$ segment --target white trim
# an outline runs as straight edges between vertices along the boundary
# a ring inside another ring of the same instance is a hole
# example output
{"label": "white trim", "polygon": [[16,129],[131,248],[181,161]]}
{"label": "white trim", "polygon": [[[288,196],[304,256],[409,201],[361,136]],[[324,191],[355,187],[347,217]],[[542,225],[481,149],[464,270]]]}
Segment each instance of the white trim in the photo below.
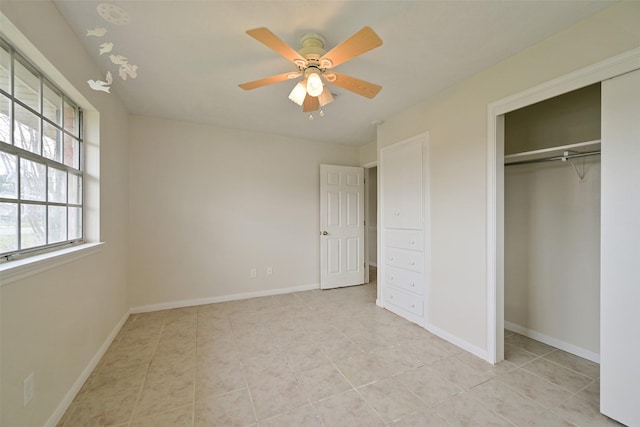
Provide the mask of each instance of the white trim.
{"label": "white trim", "polygon": [[364,164],[360,166],[366,169],[367,169],[379,166],[378,165],[378,161],[377,160],[375,161],[369,162],[365,164]]}
{"label": "white trim", "polygon": [[281,288],[263,291],[258,291],[211,297],[183,300],[171,301],[162,303],[133,307],[130,309],[131,313],[142,313],[162,310],[179,308],[210,304],[231,301],[276,295],[320,289],[320,284],[308,284],[285,288]]}
{"label": "white trim", "polygon": [[505,321],[505,329],[533,339],[543,343],[586,359],[600,364],[600,355],[597,353],[544,334],[531,329],[526,328],[517,324],[511,322]]}
{"label": "white trim", "polygon": [[640,68],[640,47],[628,51],[502,99],[488,104],[487,149],[487,349],[488,361],[495,363],[502,359],[502,342],[498,341],[504,328],[503,312],[504,308],[503,257],[503,235],[498,236],[503,227],[502,213],[498,211],[498,205],[503,198],[503,188],[501,188],[501,178],[497,175],[503,167],[504,150],[502,137],[501,118],[505,113],[596,83],[621,75]]}
{"label": "white trim", "polygon": [[48,270],[99,252],[102,250],[103,242],[96,243],[88,243],[25,258],[6,262],[0,265],[0,287],[3,287],[13,282],[44,272]]}
{"label": "white trim", "polygon": [[480,358],[484,360],[488,360],[488,355],[486,350],[476,346],[468,342],[437,327],[432,324],[427,324],[426,327],[427,330],[437,336],[453,344],[462,349],[467,351]]}
{"label": "white trim", "polygon": [[76,380],[71,388],[67,393],[56,409],[49,418],[45,424],[45,427],[55,427],[64,415],[83,385],[97,366],[99,362],[106,352],[126,322],[130,315],[130,311],[124,314],[124,315],[116,325],[105,341],[92,358]]}

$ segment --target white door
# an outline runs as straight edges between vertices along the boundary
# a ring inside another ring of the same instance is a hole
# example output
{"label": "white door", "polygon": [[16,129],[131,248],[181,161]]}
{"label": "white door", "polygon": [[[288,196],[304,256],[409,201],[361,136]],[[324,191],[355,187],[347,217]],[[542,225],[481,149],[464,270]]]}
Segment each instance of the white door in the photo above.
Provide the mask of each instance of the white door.
{"label": "white door", "polygon": [[640,69],[602,83],[601,237],[601,413],[630,426],[640,426],[640,213]]}
{"label": "white door", "polygon": [[321,289],[325,289],[364,284],[364,169],[360,167],[350,167],[330,165],[320,165],[320,172],[320,254],[321,276],[320,281]]}

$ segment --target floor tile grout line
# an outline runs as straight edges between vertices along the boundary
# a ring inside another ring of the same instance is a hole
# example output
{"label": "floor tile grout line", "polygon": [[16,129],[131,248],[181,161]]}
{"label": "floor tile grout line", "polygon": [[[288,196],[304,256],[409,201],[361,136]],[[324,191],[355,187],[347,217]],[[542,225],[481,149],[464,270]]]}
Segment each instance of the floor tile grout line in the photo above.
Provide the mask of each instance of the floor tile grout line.
{"label": "floor tile grout line", "polygon": [[[575,394],[576,392],[572,390],[568,389],[561,385],[553,382],[537,373],[531,371],[525,368],[526,364],[521,367],[517,369],[521,369],[529,374],[530,374],[545,382],[553,385],[570,394]],[[585,387],[596,381],[588,377],[584,377],[590,381]]]}
{"label": "floor tile grout line", "polygon": [[162,325],[159,333],[154,345],[154,350],[152,354],[151,360],[148,362],[144,377],[137,394],[135,402],[128,421],[126,426],[130,426],[133,420],[145,386],[147,381],[150,368],[155,356],[160,338],[164,329],[166,320],[166,313],[162,318]]}
{"label": "floor tile grout line", "polygon": [[[562,367],[579,375],[595,381],[596,379],[588,375],[583,372],[576,370],[565,364],[563,364],[559,362],[551,360],[546,358],[546,356],[543,356],[542,359],[558,366]],[[591,362],[594,363],[596,362]]]}
{"label": "floor tile grout line", "polygon": [[[253,413],[254,420],[258,423],[258,416],[254,400],[244,367],[245,363],[245,361],[244,360],[240,360],[240,367],[242,375],[244,379],[245,385],[250,402]],[[234,336],[237,333],[233,332]]]}

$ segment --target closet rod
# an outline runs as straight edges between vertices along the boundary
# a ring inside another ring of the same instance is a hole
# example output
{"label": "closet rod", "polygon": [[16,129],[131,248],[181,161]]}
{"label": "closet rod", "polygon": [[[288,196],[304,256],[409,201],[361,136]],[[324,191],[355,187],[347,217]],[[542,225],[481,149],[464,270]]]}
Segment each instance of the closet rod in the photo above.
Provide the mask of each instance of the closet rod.
{"label": "closet rod", "polygon": [[505,163],[505,167],[508,166],[528,164],[546,162],[550,161],[565,160],[573,158],[592,156],[596,155],[600,155],[600,151],[593,151],[591,152],[579,153],[575,153],[563,156],[559,156],[547,158],[528,160],[518,161],[509,163]]}

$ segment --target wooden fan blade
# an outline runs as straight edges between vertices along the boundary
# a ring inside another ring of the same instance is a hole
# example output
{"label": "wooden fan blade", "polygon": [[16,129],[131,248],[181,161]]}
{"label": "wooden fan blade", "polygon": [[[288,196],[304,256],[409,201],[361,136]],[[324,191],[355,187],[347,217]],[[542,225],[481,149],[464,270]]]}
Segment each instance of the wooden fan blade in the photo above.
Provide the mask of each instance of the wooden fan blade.
{"label": "wooden fan blade", "polygon": [[265,27],[262,27],[246,31],[247,34],[295,64],[296,60],[306,62],[305,58]]}
{"label": "wooden fan blade", "polygon": [[300,75],[300,73],[287,72],[287,73],[280,74],[257,80],[240,84],[238,86],[245,90],[250,90],[264,86],[272,84],[277,83],[294,78]]}
{"label": "wooden fan blade", "polygon": [[315,111],[319,109],[319,101],[317,97],[313,97],[308,94],[305,97],[303,104],[303,112],[310,112]]}
{"label": "wooden fan blade", "polygon": [[334,67],[383,44],[382,40],[379,37],[370,27],[365,27],[332,49],[321,57],[320,61],[327,59],[331,62],[331,66],[327,68]]}
{"label": "wooden fan blade", "polygon": [[362,80],[332,71],[330,74],[335,75],[335,79],[327,79],[330,83],[370,99],[374,98],[382,88],[382,86]]}

